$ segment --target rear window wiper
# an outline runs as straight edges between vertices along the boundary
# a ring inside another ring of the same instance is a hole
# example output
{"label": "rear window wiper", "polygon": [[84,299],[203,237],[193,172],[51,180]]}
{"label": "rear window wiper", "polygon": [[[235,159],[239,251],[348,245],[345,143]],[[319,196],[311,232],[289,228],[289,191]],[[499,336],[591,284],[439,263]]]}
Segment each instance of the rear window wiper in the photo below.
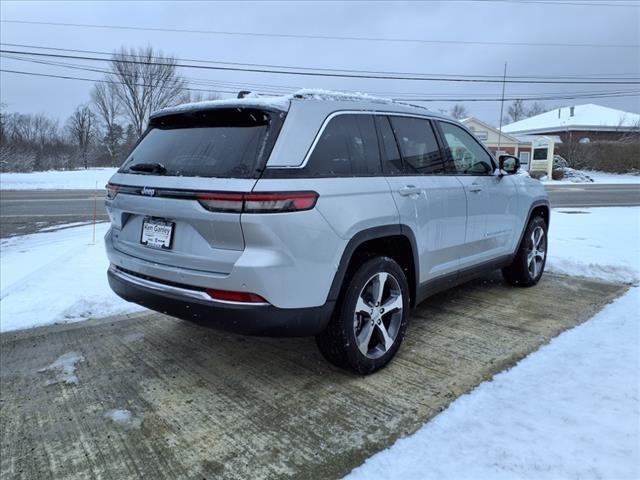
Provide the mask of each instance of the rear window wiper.
{"label": "rear window wiper", "polygon": [[166,168],[160,163],[139,163],[128,167],[129,171],[149,173],[156,174],[163,174],[167,172]]}

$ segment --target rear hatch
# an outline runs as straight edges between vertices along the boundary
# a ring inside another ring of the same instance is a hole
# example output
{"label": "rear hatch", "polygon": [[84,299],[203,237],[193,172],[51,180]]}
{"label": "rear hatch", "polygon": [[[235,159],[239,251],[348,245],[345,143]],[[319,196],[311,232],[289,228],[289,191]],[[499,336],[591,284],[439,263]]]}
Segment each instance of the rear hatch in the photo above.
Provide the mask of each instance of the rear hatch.
{"label": "rear hatch", "polygon": [[245,108],[235,107],[182,112],[152,118],[147,131],[109,183],[106,202],[113,228],[112,235],[113,247],[125,254],[160,264],[223,274],[229,273],[244,248],[244,241],[240,220],[241,213],[235,206],[237,202],[228,201],[251,191],[265,166],[284,119],[284,112],[260,108]]}

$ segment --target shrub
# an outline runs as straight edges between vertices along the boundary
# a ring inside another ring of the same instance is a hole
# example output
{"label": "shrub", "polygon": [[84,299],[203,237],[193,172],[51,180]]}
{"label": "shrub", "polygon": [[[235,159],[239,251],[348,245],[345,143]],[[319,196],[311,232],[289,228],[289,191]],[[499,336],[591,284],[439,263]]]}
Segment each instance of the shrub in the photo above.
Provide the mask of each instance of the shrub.
{"label": "shrub", "polygon": [[631,142],[627,143],[621,142],[604,141],[585,144],[573,145],[573,151],[568,144],[560,144],[557,152],[569,159],[569,163],[572,168],[584,170],[594,170],[615,173],[640,173],[640,142]]}

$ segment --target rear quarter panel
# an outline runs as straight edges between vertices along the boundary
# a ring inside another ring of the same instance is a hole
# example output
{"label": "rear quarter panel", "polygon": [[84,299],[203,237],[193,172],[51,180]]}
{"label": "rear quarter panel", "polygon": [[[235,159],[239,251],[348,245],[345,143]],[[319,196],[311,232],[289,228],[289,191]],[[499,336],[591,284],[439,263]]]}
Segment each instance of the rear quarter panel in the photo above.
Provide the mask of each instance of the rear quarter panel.
{"label": "rear quarter panel", "polygon": [[241,219],[247,250],[252,249],[265,239],[270,238],[265,248],[265,254],[271,247],[280,250],[282,268],[274,286],[274,295],[277,289],[295,293],[296,298],[291,297],[282,299],[289,305],[305,300],[307,306],[321,306],[327,299],[331,285],[348,241],[360,231],[383,225],[399,225],[399,217],[386,180],[382,177],[350,178],[278,179],[260,179],[253,192],[282,191],[315,191],[320,195],[313,211],[275,215],[251,215],[243,214]]}

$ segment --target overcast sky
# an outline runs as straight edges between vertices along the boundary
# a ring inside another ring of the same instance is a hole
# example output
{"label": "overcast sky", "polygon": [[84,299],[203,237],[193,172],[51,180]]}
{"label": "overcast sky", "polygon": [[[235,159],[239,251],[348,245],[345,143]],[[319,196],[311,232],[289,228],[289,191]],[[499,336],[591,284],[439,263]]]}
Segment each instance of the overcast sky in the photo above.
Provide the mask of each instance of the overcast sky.
{"label": "overcast sky", "polygon": [[[122,46],[152,46],[179,58],[323,68],[470,75],[501,75],[506,61],[509,75],[559,76],[568,75],[589,75],[640,76],[640,2],[596,0],[593,6],[585,0],[571,6],[572,0],[558,2],[529,0],[522,4],[510,1],[392,2],[245,2],[226,3],[184,2],[14,2],[2,0],[0,19],[217,31],[399,39],[571,44],[632,45],[636,48],[465,44],[289,38],[55,26],[2,23],[1,36],[2,43],[112,52]],[[298,77],[283,75],[181,69],[184,77],[233,82],[387,93],[391,98],[417,93],[425,97],[501,94],[502,84],[492,84]],[[89,101],[90,82],[1,73],[1,99],[8,111],[43,112],[65,119],[77,105]],[[506,96],[640,89],[640,85],[506,85]],[[101,74],[1,58],[2,69],[97,78]],[[635,97],[545,101],[548,106],[594,103],[640,113],[640,96]],[[500,102],[463,102],[471,114],[497,126],[499,121]],[[424,104],[433,109],[448,109],[453,103],[440,102]],[[104,68],[104,63],[84,63]]]}

